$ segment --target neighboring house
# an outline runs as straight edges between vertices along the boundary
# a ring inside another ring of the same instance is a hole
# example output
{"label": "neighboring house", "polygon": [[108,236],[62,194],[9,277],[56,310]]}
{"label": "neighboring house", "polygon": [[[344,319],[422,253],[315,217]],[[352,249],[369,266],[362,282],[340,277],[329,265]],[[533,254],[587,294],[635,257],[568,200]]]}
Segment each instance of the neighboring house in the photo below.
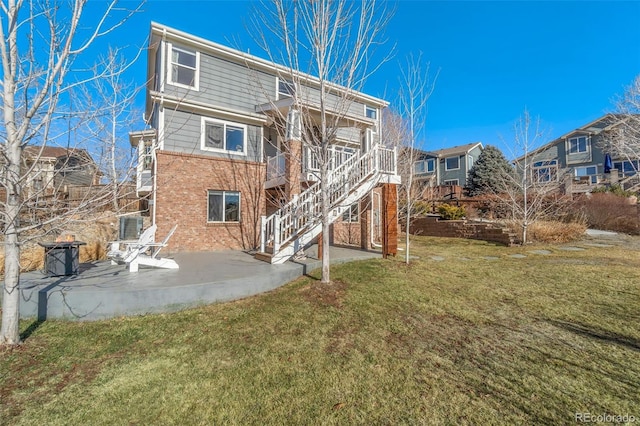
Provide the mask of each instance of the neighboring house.
{"label": "neighboring house", "polygon": [[97,185],[102,175],[98,167],[88,152],[83,149],[48,146],[26,146],[23,151],[24,164],[23,171],[26,175],[24,191],[26,196],[52,196],[67,192],[68,188],[74,186],[84,186]]}
{"label": "neighboring house", "polygon": [[[314,127],[300,117],[316,117],[318,110],[318,79],[246,53],[152,22],[148,59],[146,119],[152,129],[130,133],[130,141],[139,153],[137,180],[138,195],[149,198],[153,222],[158,226],[158,234],[163,235],[177,223],[178,227],[170,243],[174,250],[214,250],[259,248],[271,262],[282,262],[319,235],[319,207],[317,193],[317,160],[308,147]],[[389,104],[383,100],[333,85],[329,104],[336,105],[348,96],[348,110],[328,110],[341,124],[337,137],[332,142],[332,182],[342,184],[333,186],[330,218],[334,222],[332,240],[337,244],[354,244],[369,248],[372,240],[395,240],[374,234],[385,227],[375,220],[385,220],[391,232],[397,204],[394,197],[397,183],[395,150],[384,148],[379,122],[381,110]]]}
{"label": "neighboring house", "polygon": [[[548,183],[560,185],[567,193],[578,192],[587,192],[600,185],[614,182],[621,182],[626,189],[637,190],[635,176],[638,169],[639,159],[631,159],[618,156],[608,148],[607,140],[613,133],[624,117],[620,115],[606,114],[598,119],[572,131],[542,146],[531,153],[529,162],[532,178],[538,183],[544,184]],[[605,158],[608,154],[611,159],[611,172],[605,170]],[[524,156],[515,160],[522,163]]]}
{"label": "neighboring house", "polygon": [[482,151],[483,147],[481,141],[469,144],[442,149],[434,151],[421,151],[418,155],[418,160],[414,162],[414,177],[425,186],[430,187],[448,186],[459,187],[463,187],[466,183],[469,171]]}

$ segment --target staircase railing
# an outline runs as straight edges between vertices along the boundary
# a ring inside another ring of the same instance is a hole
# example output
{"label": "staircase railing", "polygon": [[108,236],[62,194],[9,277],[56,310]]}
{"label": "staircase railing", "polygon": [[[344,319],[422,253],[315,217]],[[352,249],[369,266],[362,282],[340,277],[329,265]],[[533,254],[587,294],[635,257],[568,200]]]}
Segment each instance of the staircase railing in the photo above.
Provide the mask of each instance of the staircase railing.
{"label": "staircase railing", "polygon": [[[273,246],[273,254],[277,254],[282,246],[292,241],[299,235],[319,223],[321,219],[321,182],[317,181],[270,216],[262,218],[261,237],[261,251],[265,252],[268,245]],[[376,144],[371,150],[358,157],[352,156],[339,166],[330,172],[328,178],[328,197],[330,205],[330,210],[334,210],[348,195],[369,179],[376,179],[380,173],[387,174],[396,174],[396,151]]]}

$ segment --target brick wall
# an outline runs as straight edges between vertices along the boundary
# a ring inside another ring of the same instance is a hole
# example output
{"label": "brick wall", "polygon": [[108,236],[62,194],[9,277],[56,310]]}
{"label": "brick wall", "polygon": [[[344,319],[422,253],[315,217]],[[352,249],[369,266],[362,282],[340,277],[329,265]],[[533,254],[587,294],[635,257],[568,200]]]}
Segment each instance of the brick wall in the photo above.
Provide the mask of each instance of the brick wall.
{"label": "brick wall", "polygon": [[[265,204],[264,187],[266,168],[265,164],[252,162],[179,153],[160,151],[157,155],[158,167],[156,201],[156,222],[158,226],[156,240],[161,240],[176,222],[179,226],[169,242],[169,249],[177,251],[200,251],[232,249],[250,249],[259,244],[260,230],[260,217],[265,214]],[[241,223],[207,223],[207,208],[208,190],[240,191]]]}
{"label": "brick wall", "polygon": [[438,217],[432,216],[414,219],[410,226],[411,234],[441,237],[446,237],[475,239],[495,242],[510,246],[519,244],[517,237],[506,229],[502,228],[490,223],[470,222],[463,220],[442,220]]}

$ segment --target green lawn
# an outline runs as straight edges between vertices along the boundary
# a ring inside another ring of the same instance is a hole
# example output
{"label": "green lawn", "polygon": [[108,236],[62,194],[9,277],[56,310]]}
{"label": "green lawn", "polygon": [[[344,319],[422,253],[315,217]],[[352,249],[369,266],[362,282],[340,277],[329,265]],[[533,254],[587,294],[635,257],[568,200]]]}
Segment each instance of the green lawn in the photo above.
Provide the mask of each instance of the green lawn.
{"label": "green lawn", "polygon": [[[362,261],[332,268],[333,285],[322,287],[314,277],[301,279],[273,292],[245,300],[176,313],[89,323],[47,322],[38,325],[26,320],[22,326],[28,336],[21,348],[0,350],[0,424],[71,424],[76,425],[179,424],[572,424],[576,413],[632,415],[640,422],[640,252],[610,247],[590,247],[584,251],[564,251],[555,245],[511,249],[484,242],[416,237],[412,253],[420,258],[407,268],[399,259]],[[548,255],[530,253],[535,249],[551,250]],[[526,258],[511,257],[521,252]]]}

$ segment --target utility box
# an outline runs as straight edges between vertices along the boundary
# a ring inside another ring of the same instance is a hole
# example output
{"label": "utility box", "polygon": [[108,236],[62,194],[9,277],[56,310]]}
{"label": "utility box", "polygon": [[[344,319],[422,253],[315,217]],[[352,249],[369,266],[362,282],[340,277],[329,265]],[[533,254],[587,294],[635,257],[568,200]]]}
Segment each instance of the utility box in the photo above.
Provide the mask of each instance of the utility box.
{"label": "utility box", "polygon": [[135,240],[139,239],[143,229],[143,217],[139,216],[126,216],[120,217],[119,230],[119,240]]}

